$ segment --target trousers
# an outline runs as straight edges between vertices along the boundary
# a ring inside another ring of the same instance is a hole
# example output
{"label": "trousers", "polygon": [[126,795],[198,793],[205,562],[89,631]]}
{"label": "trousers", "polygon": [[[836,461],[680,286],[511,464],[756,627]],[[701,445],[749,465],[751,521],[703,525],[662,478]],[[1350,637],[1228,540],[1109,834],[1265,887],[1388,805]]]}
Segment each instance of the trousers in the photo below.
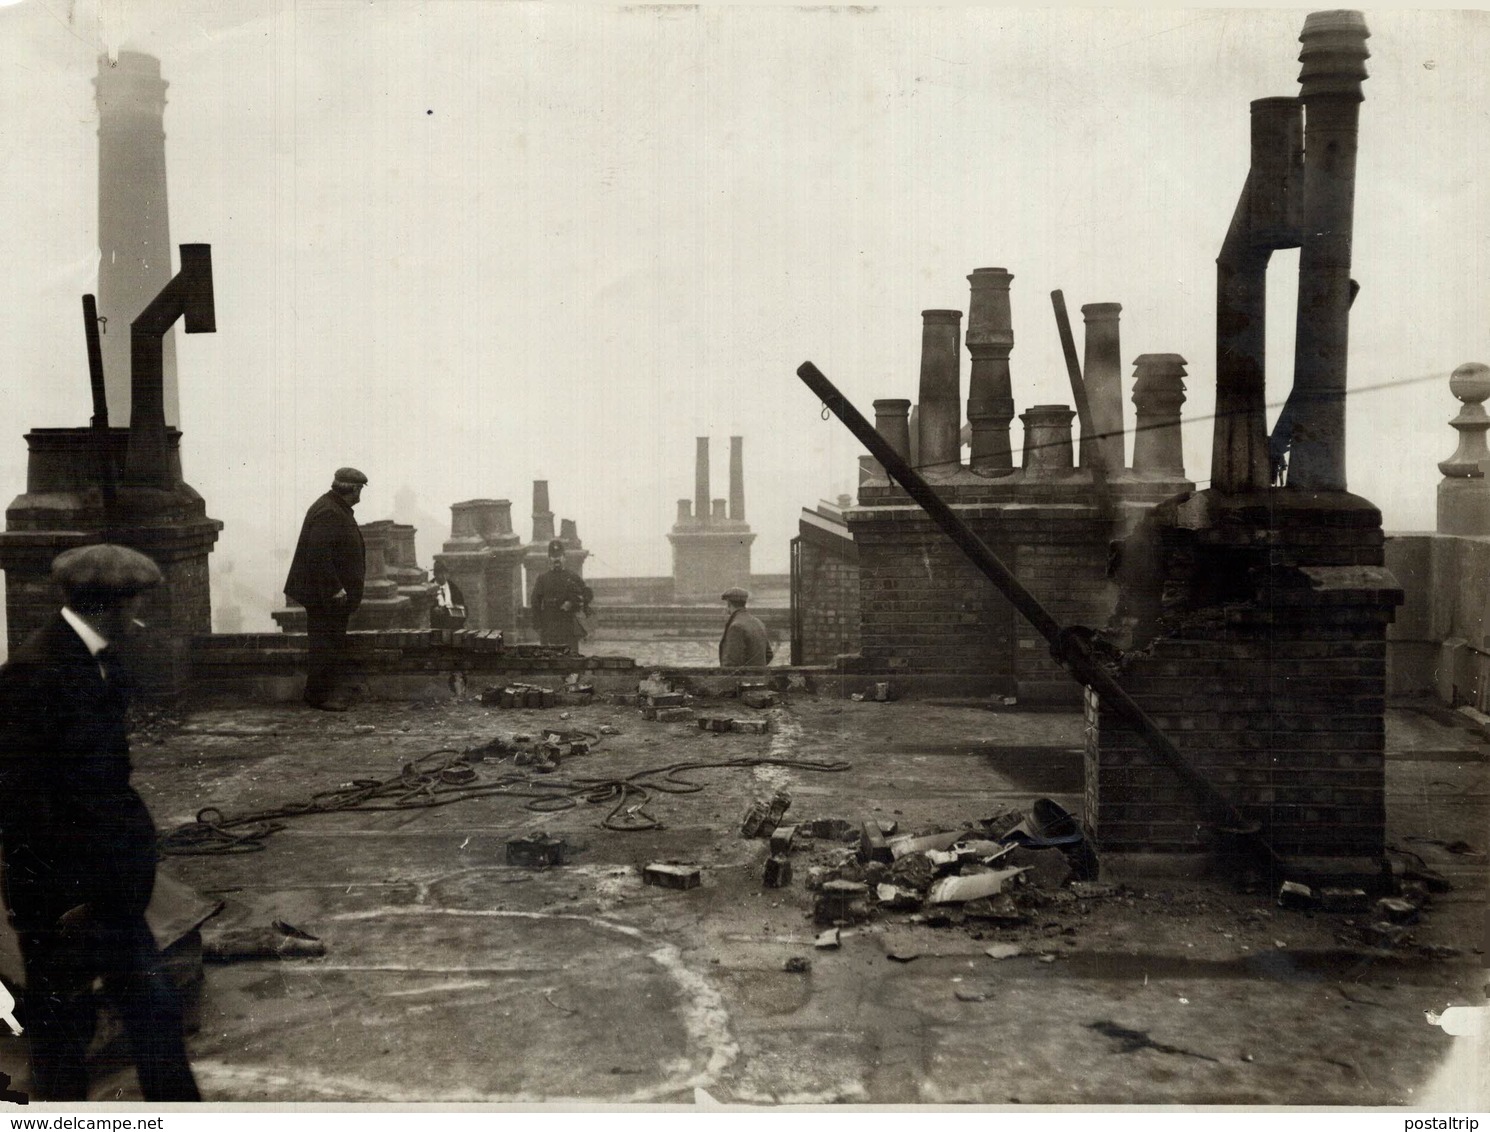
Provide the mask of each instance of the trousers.
{"label": "trousers", "polygon": [[337,690],[345,663],[347,625],[352,613],[343,606],[307,606],[307,679],[304,698],[313,703],[321,703],[333,697]]}
{"label": "trousers", "polygon": [[93,916],[81,926],[18,932],[26,972],[25,1015],[30,1045],[33,1082],[39,1099],[51,1101],[85,1101],[88,1093],[86,1054],[94,1032],[96,1004],[91,990],[95,979],[101,979],[104,994],[119,1010],[145,1101],[200,1101],[200,1094],[186,1054],[180,999],[162,968],[160,955],[143,914],[122,911]]}

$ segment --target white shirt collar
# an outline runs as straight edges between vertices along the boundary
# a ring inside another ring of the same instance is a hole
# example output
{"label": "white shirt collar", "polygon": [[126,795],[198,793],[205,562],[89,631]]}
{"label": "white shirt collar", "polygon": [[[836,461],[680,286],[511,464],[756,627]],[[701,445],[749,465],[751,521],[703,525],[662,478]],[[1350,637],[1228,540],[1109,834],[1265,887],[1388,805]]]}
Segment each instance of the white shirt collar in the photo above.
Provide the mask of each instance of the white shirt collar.
{"label": "white shirt collar", "polygon": [[101,650],[108,646],[108,640],[102,636],[80,615],[64,605],[60,611],[61,616],[78,634],[92,656],[96,657]]}

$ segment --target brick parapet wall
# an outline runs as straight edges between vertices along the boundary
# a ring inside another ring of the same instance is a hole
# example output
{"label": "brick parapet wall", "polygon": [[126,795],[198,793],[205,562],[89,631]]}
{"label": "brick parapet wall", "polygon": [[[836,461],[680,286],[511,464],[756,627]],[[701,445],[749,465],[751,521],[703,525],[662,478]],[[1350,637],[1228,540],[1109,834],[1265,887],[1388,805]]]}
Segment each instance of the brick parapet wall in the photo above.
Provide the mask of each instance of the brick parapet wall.
{"label": "brick parapet wall", "polygon": [[[1051,659],[1047,643],[915,503],[894,501],[896,489],[879,493],[886,503],[850,509],[846,518],[859,552],[862,658],[872,671],[904,676],[956,674],[976,680],[982,689],[1038,702],[1079,702],[1080,687]],[[941,488],[959,518],[992,549],[1061,623],[1103,627],[1113,612],[1117,590],[1107,576],[1110,540],[1143,510],[1122,506],[1117,521],[1102,516],[1093,501],[1089,482],[988,485],[980,482],[968,493],[954,487]]]}

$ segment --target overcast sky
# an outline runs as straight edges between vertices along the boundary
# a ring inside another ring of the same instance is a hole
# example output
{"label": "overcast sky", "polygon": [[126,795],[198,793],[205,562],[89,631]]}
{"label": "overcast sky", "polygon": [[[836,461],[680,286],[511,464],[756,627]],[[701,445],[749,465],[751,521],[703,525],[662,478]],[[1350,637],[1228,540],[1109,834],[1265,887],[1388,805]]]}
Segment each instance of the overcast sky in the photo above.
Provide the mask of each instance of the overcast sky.
{"label": "overcast sky", "polygon": [[[5,206],[0,336],[6,347],[0,491],[24,491],[24,429],[86,424],[91,410],[77,296],[96,289],[97,56],[124,48],[158,55],[170,86],[166,119],[172,241],[213,245],[218,333],[177,337],[185,476],[226,526],[214,558],[274,597],[304,509],[342,463],[369,473],[360,519],[392,516],[397,489],[412,489],[428,519],[419,535],[424,558],[448,533],[449,503],[475,497],[511,498],[519,533],[530,535],[531,481],[549,479],[554,511],[579,523],[594,575],[668,573],[676,499],[692,497],[694,437],[713,437],[713,496],[726,496],[728,436],[745,436],[746,498],[758,572],[784,571],[799,508],[855,487],[858,446],[797,381],[795,367],[810,357],[868,414],[874,397],[916,397],[921,309],[967,307],[967,274],[986,265],[1013,271],[1015,405],[1071,400],[1047,293],[1061,287],[1074,314],[1083,302],[1122,302],[1122,354],[1176,351],[1190,360],[1187,471],[1208,478],[1214,365],[1214,261],[1246,174],[1249,100],[1296,93],[1302,10],[1021,11],[984,7],[706,7],[246,0],[28,0],[0,9],[0,166]],[[1348,440],[1349,487],[1382,507],[1389,530],[1432,528],[1438,462],[1455,449],[1447,373],[1464,360],[1490,361],[1490,20],[1483,12],[1373,11],[1357,185],[1350,381],[1352,396]],[[1295,253],[1278,253],[1270,277],[1270,401],[1281,400],[1291,379]]]}

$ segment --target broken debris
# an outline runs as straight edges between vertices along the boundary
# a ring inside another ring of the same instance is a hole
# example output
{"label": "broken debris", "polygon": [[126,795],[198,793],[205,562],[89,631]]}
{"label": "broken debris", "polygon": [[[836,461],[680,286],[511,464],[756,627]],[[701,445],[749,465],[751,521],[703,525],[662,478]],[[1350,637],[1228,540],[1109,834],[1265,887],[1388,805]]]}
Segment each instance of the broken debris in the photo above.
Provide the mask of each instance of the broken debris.
{"label": "broken debris", "polygon": [[204,960],[223,962],[263,958],[292,959],[323,957],[326,953],[325,944],[318,937],[277,918],[269,927],[243,927],[224,930],[207,930],[202,933],[202,956]]}

